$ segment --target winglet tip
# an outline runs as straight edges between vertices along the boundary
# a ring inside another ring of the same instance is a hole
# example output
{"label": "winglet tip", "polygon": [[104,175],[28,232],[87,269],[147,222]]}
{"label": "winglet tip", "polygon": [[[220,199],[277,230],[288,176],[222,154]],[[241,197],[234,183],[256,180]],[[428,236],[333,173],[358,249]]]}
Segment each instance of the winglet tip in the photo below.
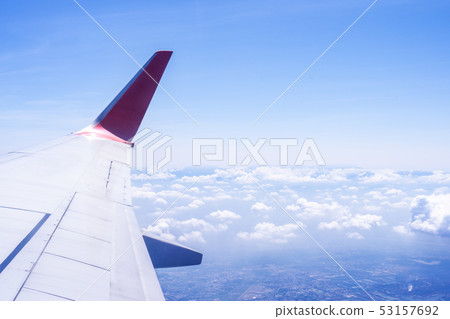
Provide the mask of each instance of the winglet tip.
{"label": "winglet tip", "polygon": [[161,50],[156,52],[125,87],[97,118],[91,126],[91,130],[84,130],[78,133],[85,133],[101,135],[101,137],[114,136],[116,140],[131,142],[139,127],[157,87],[173,52],[168,50]]}

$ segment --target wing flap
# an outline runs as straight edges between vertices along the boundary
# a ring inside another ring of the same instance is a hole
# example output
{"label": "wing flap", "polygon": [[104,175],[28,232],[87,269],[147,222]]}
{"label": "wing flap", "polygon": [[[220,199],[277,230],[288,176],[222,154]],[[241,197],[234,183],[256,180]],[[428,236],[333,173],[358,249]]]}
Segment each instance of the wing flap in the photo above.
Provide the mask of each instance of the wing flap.
{"label": "wing flap", "polygon": [[1,274],[15,257],[32,238],[46,220],[48,218],[48,214],[43,214],[43,213],[4,208],[0,208],[0,220],[4,221],[0,225],[0,272]]}
{"label": "wing flap", "polygon": [[[41,292],[49,296],[55,296],[70,300],[76,300],[81,296],[86,300],[109,300],[109,295],[110,273],[105,271],[101,268],[78,261],[63,257],[54,255],[47,253],[43,253],[35,268],[23,287],[27,289]],[[22,295],[23,288],[16,300],[24,299]]]}

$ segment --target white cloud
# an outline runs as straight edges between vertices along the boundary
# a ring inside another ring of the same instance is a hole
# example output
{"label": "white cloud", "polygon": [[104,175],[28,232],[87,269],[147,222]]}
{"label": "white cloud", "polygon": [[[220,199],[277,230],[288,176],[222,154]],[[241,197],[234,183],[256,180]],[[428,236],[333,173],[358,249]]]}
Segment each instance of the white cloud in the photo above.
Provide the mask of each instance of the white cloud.
{"label": "white cloud", "polygon": [[150,188],[152,187],[146,186],[145,185],[142,187],[137,187],[133,186],[132,189],[132,197],[136,198],[153,199],[157,198],[157,194]]}
{"label": "white cloud", "polygon": [[168,239],[175,240],[176,236],[173,234],[178,234],[183,233],[183,240],[188,241],[194,240],[194,237],[198,235],[196,232],[200,233],[200,235],[204,232],[217,232],[224,231],[228,229],[228,225],[224,223],[220,223],[216,225],[214,225],[202,219],[195,218],[191,218],[186,220],[177,220],[173,218],[160,218],[154,226],[149,225],[143,232],[149,232]]}
{"label": "white cloud", "polygon": [[205,201],[210,201],[228,200],[234,198],[228,194],[227,194],[224,192],[219,192],[221,193],[211,194],[214,196],[205,196],[201,198]]}
{"label": "white cloud", "polygon": [[421,176],[417,179],[420,181],[428,183],[450,183],[450,172],[439,171],[435,171],[430,175]]}
{"label": "white cloud", "polygon": [[254,204],[251,207],[252,210],[261,211],[268,211],[272,209],[272,207],[268,206],[265,204],[261,202],[258,202]]}
{"label": "white cloud", "polygon": [[173,234],[169,233],[163,233],[159,236],[162,238],[163,238],[167,239],[171,241],[175,241],[176,237]]}
{"label": "white cloud", "polygon": [[194,193],[199,193],[200,191],[201,190],[197,187],[192,187],[188,189],[187,192]]}
{"label": "white cloud", "polygon": [[158,220],[158,222],[153,226],[149,225],[146,229],[142,229],[145,234],[146,232],[151,233],[170,240],[175,240],[175,236],[174,235],[170,233],[170,223],[171,219],[163,218],[162,218]]}
{"label": "white cloud", "polygon": [[160,204],[164,205],[168,203],[167,202],[165,199],[161,198],[157,198],[154,202],[154,204]]}
{"label": "white cloud", "polygon": [[358,214],[343,223],[342,223],[344,227],[354,227],[364,229],[370,229],[374,226],[379,226],[383,225],[382,216],[370,214],[360,215],[362,214]]}
{"label": "white cloud", "polygon": [[427,196],[417,196],[413,201],[410,210],[412,214],[410,225],[411,229],[434,234],[446,236],[450,236],[450,194],[434,194]]}
{"label": "white cloud", "polygon": [[407,208],[411,205],[410,204],[411,199],[409,198],[404,198],[403,200],[396,202],[394,202],[384,201],[380,203],[382,205],[397,209],[400,208]]}
{"label": "white cloud", "polygon": [[169,199],[173,200],[174,199],[180,198],[193,200],[196,198],[192,196],[176,190],[167,189],[160,191],[156,191],[152,188],[156,187],[149,184],[145,184],[141,187],[133,186],[132,189],[132,195],[134,198],[155,199],[160,198]]}
{"label": "white cloud", "polygon": [[[160,186],[150,182],[132,189],[133,197],[149,199],[148,204],[151,209],[141,209],[142,213],[160,210],[177,199],[177,207],[172,210],[178,212],[168,229],[157,228],[162,235],[177,238],[198,230],[207,240],[208,232],[219,232],[247,220],[234,212],[226,213],[224,204],[231,200],[235,203],[232,210],[240,213],[246,206],[258,214],[259,218],[268,223],[279,223],[270,212],[275,210],[275,205],[269,202],[253,179],[257,180],[296,218],[314,217],[312,222],[321,229],[338,229],[347,236],[357,240],[356,231],[366,236],[362,230],[372,229],[385,224],[382,216],[395,213],[398,217],[410,207],[412,215],[410,222],[405,221],[400,225],[388,228],[393,232],[405,235],[418,231],[450,236],[450,213],[448,209],[450,203],[444,199],[450,195],[450,189],[446,187],[436,188],[450,181],[450,174],[442,171],[414,173],[407,173],[391,170],[337,169],[302,167],[260,167],[240,169],[217,169],[213,173],[196,176],[175,177],[180,175],[183,171],[160,175],[167,180],[156,181]],[[263,232],[241,228],[249,232],[240,232],[240,238],[252,238]],[[178,199],[192,182],[198,178],[202,181]],[[134,175],[138,185],[149,178],[145,176]],[[145,207],[144,201],[138,201],[139,205]],[[312,188],[308,183],[316,183]],[[414,197],[422,194],[427,196]]]}
{"label": "white cloud", "polygon": [[381,207],[372,205],[366,205],[368,206],[364,206],[364,210],[374,212],[374,211],[378,211],[382,208]]}
{"label": "white cloud", "polygon": [[191,219],[180,221],[174,221],[174,226],[182,227],[195,228],[201,229],[203,231],[214,231],[217,229],[210,223],[209,223],[202,219],[195,218],[191,218]]}
{"label": "white cloud", "polygon": [[252,175],[261,179],[271,181],[283,183],[317,182],[321,183],[326,182],[334,183],[339,182],[346,181],[348,175],[355,171],[354,169],[341,169],[319,170],[312,168],[300,167],[296,168],[288,167],[276,167],[262,166],[252,170]]}
{"label": "white cloud", "polygon": [[248,184],[255,183],[254,178],[253,178],[251,173],[245,172],[244,172],[239,176],[238,176],[233,180],[237,183],[242,184]]}
{"label": "white cloud", "polygon": [[360,240],[365,238],[359,233],[357,232],[349,232],[351,233],[346,233],[346,235],[348,238]]}
{"label": "white cloud", "polygon": [[288,211],[292,212],[296,212],[300,210],[300,207],[296,205],[293,204],[291,205],[286,206],[285,210],[286,209]]}
{"label": "white cloud", "polygon": [[441,186],[443,187],[439,187],[435,189],[434,190],[433,194],[443,194],[448,193],[450,192],[450,188],[446,186]]}
{"label": "white cloud", "polygon": [[273,223],[263,222],[256,225],[253,232],[240,232],[236,235],[240,238],[246,240],[252,240],[265,241],[273,243],[284,243],[288,242],[288,239],[296,236],[295,232],[299,227],[295,224],[288,224],[277,226]]}
{"label": "white cloud", "polygon": [[370,229],[374,226],[379,226],[383,225],[382,216],[370,214],[366,214],[364,215],[360,214],[356,214],[355,216],[350,215],[344,216],[337,220],[328,223],[326,222],[321,222],[318,227],[321,229],[339,229],[355,227],[354,228],[366,229],[366,230]]}
{"label": "white cloud", "polygon": [[384,195],[379,191],[371,191],[364,194],[367,196],[369,196],[373,198],[374,199],[380,200],[384,200],[388,198],[388,197]]}
{"label": "white cloud", "polygon": [[348,209],[344,206],[341,205],[334,201],[330,203],[320,203],[312,201],[308,201],[308,200],[302,197],[297,200],[295,206],[290,207],[291,211],[298,210],[300,211],[298,215],[300,217],[309,217],[322,216],[328,214],[338,215],[339,216],[348,213]]}
{"label": "white cloud", "polygon": [[241,199],[247,201],[255,199],[255,196],[251,195],[253,194],[247,193],[249,194],[245,194],[247,195]]}
{"label": "white cloud", "polygon": [[[355,195],[341,195],[340,198],[344,200],[356,200],[359,198]],[[332,198],[325,198],[328,200],[332,200]]]}
{"label": "white cloud", "polygon": [[145,173],[136,174],[132,174],[131,177],[132,180],[136,180],[140,181],[151,180],[159,179],[164,180],[174,178],[176,176],[169,171],[159,171],[152,175],[144,174]]}
{"label": "white cloud", "polygon": [[362,174],[360,174],[359,179],[364,183],[372,183],[391,182],[400,180],[402,178],[401,175],[397,172],[393,170],[389,169],[380,169],[382,170],[369,171]]}
{"label": "white cloud", "polygon": [[393,231],[399,234],[404,235],[411,235],[413,234],[409,228],[410,227],[406,227],[403,225],[398,225],[393,227],[392,226]]}
{"label": "white cloud", "polygon": [[196,199],[189,204],[188,205],[189,208],[198,208],[203,205],[205,204],[202,200]]}
{"label": "white cloud", "polygon": [[176,183],[178,184],[174,184],[169,187],[176,190],[185,190],[186,188],[187,187],[183,185]]}
{"label": "white cloud", "polygon": [[221,220],[227,220],[240,219],[241,217],[241,216],[231,211],[227,210],[217,210],[217,211],[210,213],[209,216]]}
{"label": "white cloud", "polygon": [[438,260],[426,261],[417,259],[413,259],[414,262],[421,264],[431,266],[438,265],[442,262]]}
{"label": "white cloud", "polygon": [[183,206],[178,206],[173,209],[179,211],[194,209],[197,209],[202,206],[205,205],[205,202],[201,200],[197,199],[196,199],[192,201],[187,205]]}
{"label": "white cloud", "polygon": [[184,198],[193,199],[193,197],[177,190],[170,190],[166,189],[168,190],[164,190],[157,192],[157,195],[161,197],[172,198],[176,199],[177,198]]}
{"label": "white cloud", "polygon": [[197,242],[204,243],[206,242],[201,232],[199,231],[191,231],[193,232],[185,233],[178,238],[178,241],[181,242]]}
{"label": "white cloud", "polygon": [[398,189],[390,189],[385,192],[386,195],[395,196],[402,196],[406,194],[402,191],[403,190]]}
{"label": "white cloud", "polygon": [[285,185],[280,191],[280,193],[283,193],[289,195],[293,198],[297,198],[299,197],[297,193],[296,192]]}
{"label": "white cloud", "polygon": [[184,176],[178,180],[179,182],[191,184],[196,183],[200,183],[198,184],[205,183],[216,183],[215,176],[211,175],[201,175],[199,176]]}

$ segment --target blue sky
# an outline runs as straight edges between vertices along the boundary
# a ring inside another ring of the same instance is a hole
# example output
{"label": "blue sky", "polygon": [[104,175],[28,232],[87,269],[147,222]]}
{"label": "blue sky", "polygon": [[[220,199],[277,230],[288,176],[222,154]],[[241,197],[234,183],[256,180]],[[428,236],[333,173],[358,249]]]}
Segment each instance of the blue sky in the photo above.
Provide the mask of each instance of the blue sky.
{"label": "blue sky", "polygon": [[[448,18],[449,4],[444,1],[380,1],[254,126],[249,126],[263,110],[306,69],[309,64],[329,45],[370,5],[371,1],[228,1],[224,3],[193,1],[150,2],[146,1],[80,1],[83,6],[142,64],[158,49],[174,50],[174,54],[161,84],[192,114],[201,126],[196,125],[161,91],[157,93],[143,125],[173,136],[175,157],[182,157],[192,137],[247,137],[253,139],[261,137],[314,137],[328,165],[407,169],[449,169],[447,142],[450,136],[447,121],[449,114],[449,44],[446,40],[450,30]],[[137,66],[72,0],[58,2],[50,1],[8,1],[2,4],[0,42],[0,151],[4,152],[41,142],[82,128],[89,124],[136,72]],[[189,166],[187,162],[178,162],[178,167]]]}

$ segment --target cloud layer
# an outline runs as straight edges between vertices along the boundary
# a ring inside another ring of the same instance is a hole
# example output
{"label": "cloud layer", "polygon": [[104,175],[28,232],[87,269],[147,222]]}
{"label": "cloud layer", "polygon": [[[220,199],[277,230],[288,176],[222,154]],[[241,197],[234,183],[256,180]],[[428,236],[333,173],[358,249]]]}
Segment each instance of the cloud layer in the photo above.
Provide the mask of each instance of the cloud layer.
{"label": "cloud layer", "polygon": [[213,235],[219,233],[230,241],[256,241],[269,244],[283,244],[295,241],[299,228],[291,218],[305,226],[313,236],[326,236],[326,240],[350,239],[359,242],[368,241],[369,233],[379,231],[382,237],[403,235],[410,236],[415,232],[446,236],[450,234],[449,225],[450,190],[447,186],[450,179],[450,174],[442,171],[428,172],[410,172],[390,170],[367,170],[356,168],[313,168],[271,167],[217,169],[196,174],[179,171],[163,172],[149,178],[141,174],[134,174],[132,191],[138,215],[143,216],[149,226],[158,215],[165,214],[155,225],[146,228],[156,234],[179,241],[205,244],[220,237]]}
{"label": "cloud layer", "polygon": [[434,194],[427,196],[419,196],[414,199],[411,208],[411,219],[410,226],[412,230],[444,236],[450,236],[450,194]]}

